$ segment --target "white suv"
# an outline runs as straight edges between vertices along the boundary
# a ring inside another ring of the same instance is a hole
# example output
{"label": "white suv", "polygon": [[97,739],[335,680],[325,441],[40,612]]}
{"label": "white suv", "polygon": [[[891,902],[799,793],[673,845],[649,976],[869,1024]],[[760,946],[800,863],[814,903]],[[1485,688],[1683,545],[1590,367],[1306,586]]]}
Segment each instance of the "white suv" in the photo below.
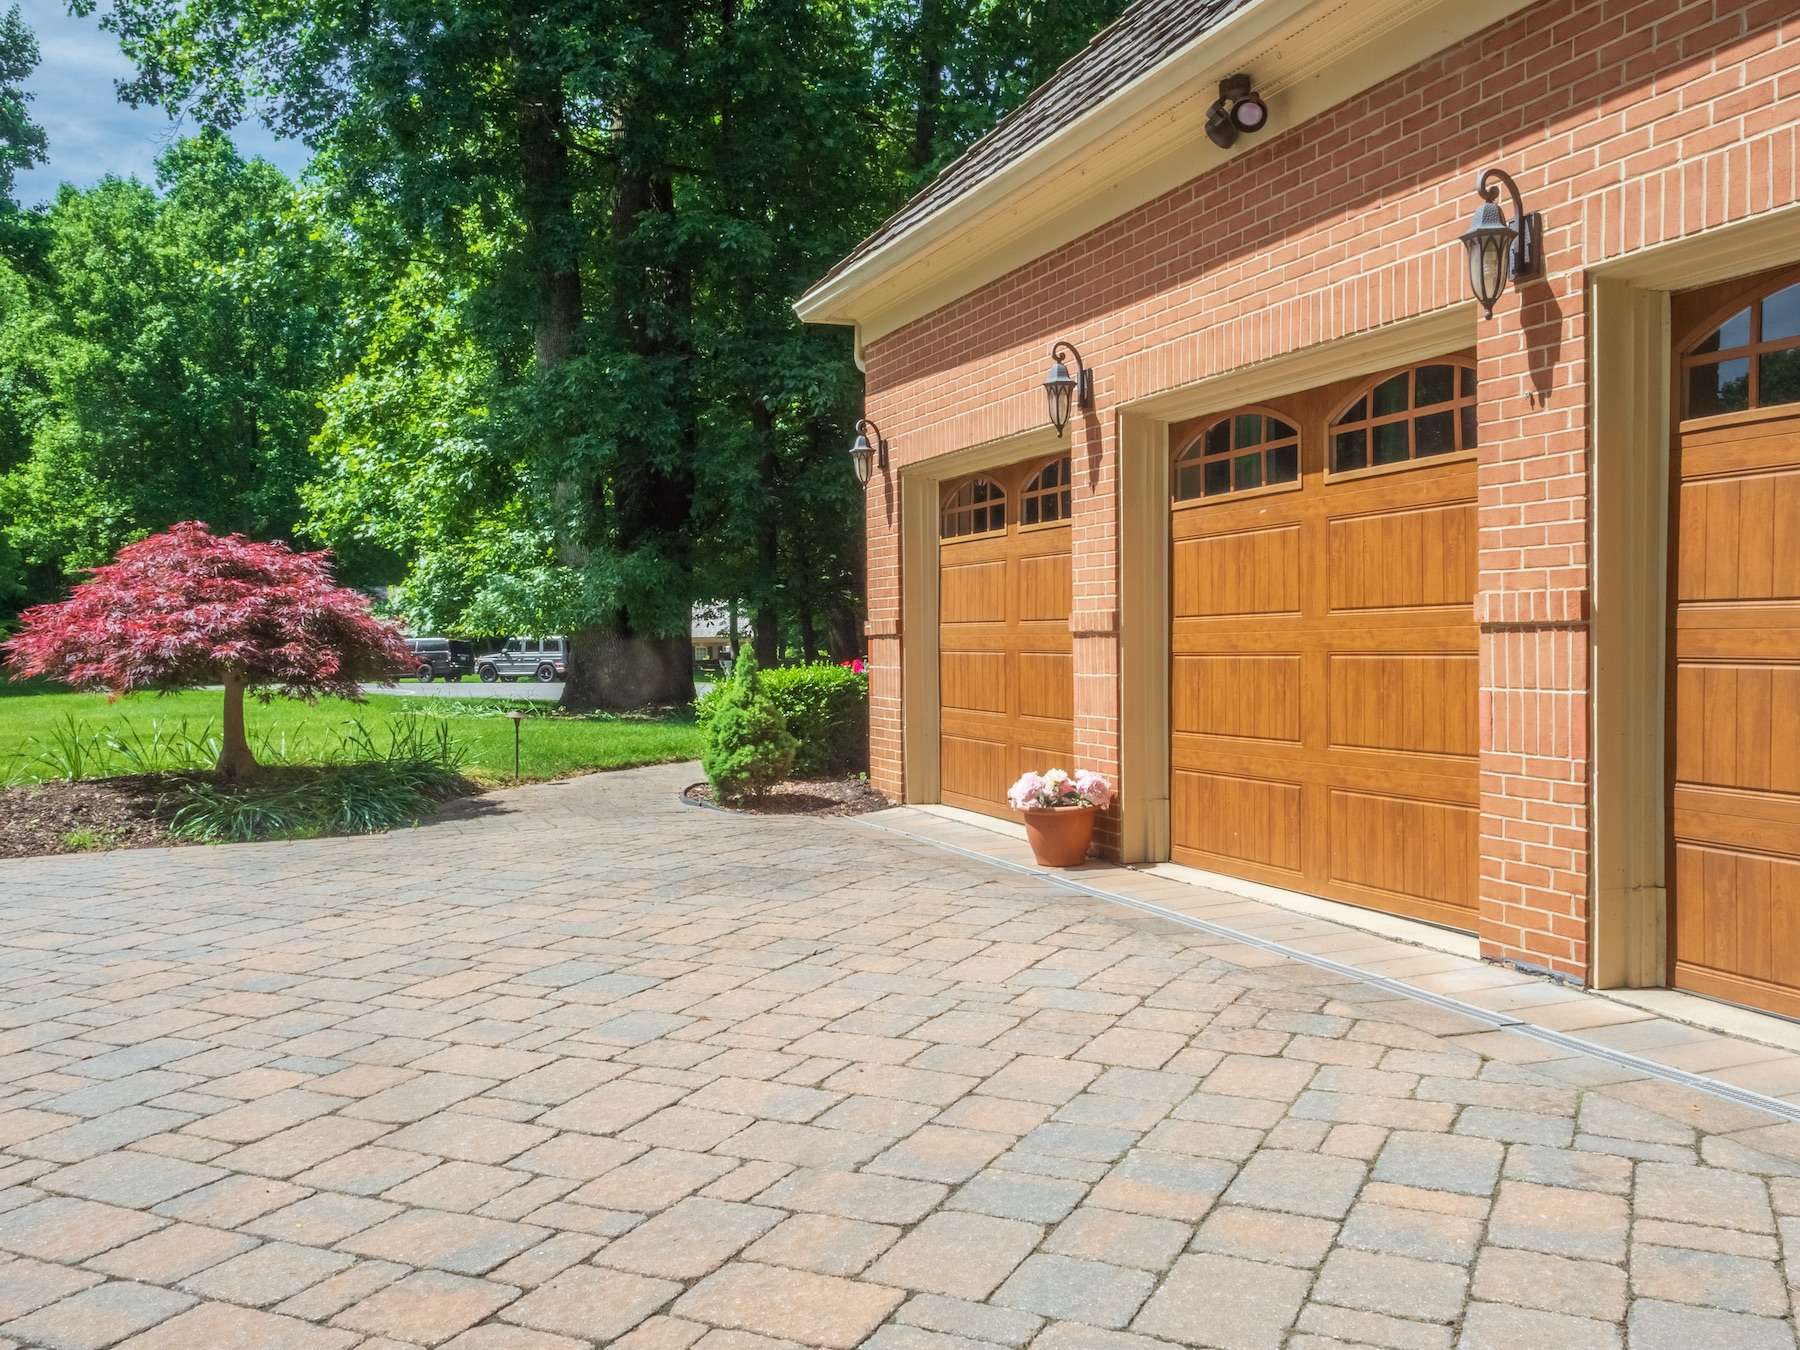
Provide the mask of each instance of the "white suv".
{"label": "white suv", "polygon": [[567,642],[562,635],[539,637],[512,638],[505,642],[501,650],[479,656],[476,660],[476,671],[483,683],[531,677],[541,682],[551,682],[565,679]]}

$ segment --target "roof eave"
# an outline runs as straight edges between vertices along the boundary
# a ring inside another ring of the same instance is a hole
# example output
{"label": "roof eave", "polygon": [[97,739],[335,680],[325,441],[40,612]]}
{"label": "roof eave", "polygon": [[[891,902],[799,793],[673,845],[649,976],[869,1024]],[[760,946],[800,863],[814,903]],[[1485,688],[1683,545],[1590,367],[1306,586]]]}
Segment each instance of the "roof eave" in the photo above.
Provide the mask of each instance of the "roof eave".
{"label": "roof eave", "polygon": [[1320,0],[1254,0],[1207,30],[1000,170],[836,274],[810,287],[793,305],[803,322],[852,325],[861,317],[845,302],[867,289],[874,280],[930,250],[941,239],[997,208],[1052,168],[1124,125],[1204,70],[1211,75],[1213,64],[1259,34],[1316,4]]}

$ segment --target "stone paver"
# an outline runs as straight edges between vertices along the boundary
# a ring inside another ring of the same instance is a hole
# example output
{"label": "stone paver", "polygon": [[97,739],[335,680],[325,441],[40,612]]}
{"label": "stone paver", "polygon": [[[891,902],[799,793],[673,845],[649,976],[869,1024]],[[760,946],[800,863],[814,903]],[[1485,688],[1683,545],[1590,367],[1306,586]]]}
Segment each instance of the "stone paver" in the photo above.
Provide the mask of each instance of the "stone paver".
{"label": "stone paver", "polygon": [[1136,1330],[1168,1340],[1219,1347],[1223,1350],[1270,1350],[1281,1345],[1305,1298],[1310,1278],[1306,1272],[1218,1255],[1198,1254],[1183,1258],[1134,1323]]}
{"label": "stone paver", "polygon": [[[1428,1004],[881,830],[872,822],[733,817],[678,805],[679,765],[517,790],[425,828],[365,839],[81,856],[0,865],[0,1345],[158,1350],[593,1350],[775,1350],[787,1346],[928,1350],[1328,1350],[1358,1344],[1409,1350],[1792,1348],[1800,1245],[1800,1127],[1750,1108],[1494,1030]],[[421,899],[418,875],[447,878]]]}

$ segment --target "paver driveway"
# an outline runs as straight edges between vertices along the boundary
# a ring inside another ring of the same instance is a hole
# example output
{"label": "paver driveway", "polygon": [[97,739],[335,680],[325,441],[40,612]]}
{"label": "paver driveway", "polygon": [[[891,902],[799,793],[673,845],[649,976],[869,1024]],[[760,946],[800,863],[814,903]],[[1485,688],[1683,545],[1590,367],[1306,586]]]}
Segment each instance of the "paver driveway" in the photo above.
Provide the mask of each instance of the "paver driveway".
{"label": "paver driveway", "polygon": [[678,767],[523,789],[487,816],[377,839],[65,858],[0,869],[0,1340],[8,1344],[294,1350],[448,1343],[464,1350],[800,1345],[1148,1350],[1162,1342],[1224,1347],[1449,1346],[1777,1347],[1794,1345],[1785,1244],[1799,1240],[1800,1174],[1765,1116],[1593,1060],[1533,1066],[1483,1056],[1508,1039],[1435,1007],[853,823],[732,818],[676,805]]}

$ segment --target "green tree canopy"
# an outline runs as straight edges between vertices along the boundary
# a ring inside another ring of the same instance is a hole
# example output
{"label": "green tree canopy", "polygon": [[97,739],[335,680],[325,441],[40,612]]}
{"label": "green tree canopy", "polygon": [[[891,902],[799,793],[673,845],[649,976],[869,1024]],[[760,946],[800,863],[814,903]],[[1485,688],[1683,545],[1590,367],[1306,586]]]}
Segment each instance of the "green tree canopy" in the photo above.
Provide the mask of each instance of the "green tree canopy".
{"label": "green tree canopy", "polygon": [[25,22],[17,3],[0,16],[0,198],[11,204],[18,172],[46,161],[48,146],[45,131],[31,120],[28,106],[32,97],[23,84],[37,66],[40,54],[35,35]]}
{"label": "green tree canopy", "polygon": [[300,511],[299,487],[313,467],[306,449],[320,421],[317,399],[338,364],[345,337],[343,250],[280,172],[262,161],[244,161],[222,136],[208,134],[175,143],[158,162],[158,187],[112,177],[85,191],[65,186],[41,220],[44,274],[32,282],[15,272],[0,275],[0,376],[8,393],[0,431],[0,532],[42,585],[109,558],[121,544],[183,519],[202,518],[217,529],[273,539],[291,534]]}

